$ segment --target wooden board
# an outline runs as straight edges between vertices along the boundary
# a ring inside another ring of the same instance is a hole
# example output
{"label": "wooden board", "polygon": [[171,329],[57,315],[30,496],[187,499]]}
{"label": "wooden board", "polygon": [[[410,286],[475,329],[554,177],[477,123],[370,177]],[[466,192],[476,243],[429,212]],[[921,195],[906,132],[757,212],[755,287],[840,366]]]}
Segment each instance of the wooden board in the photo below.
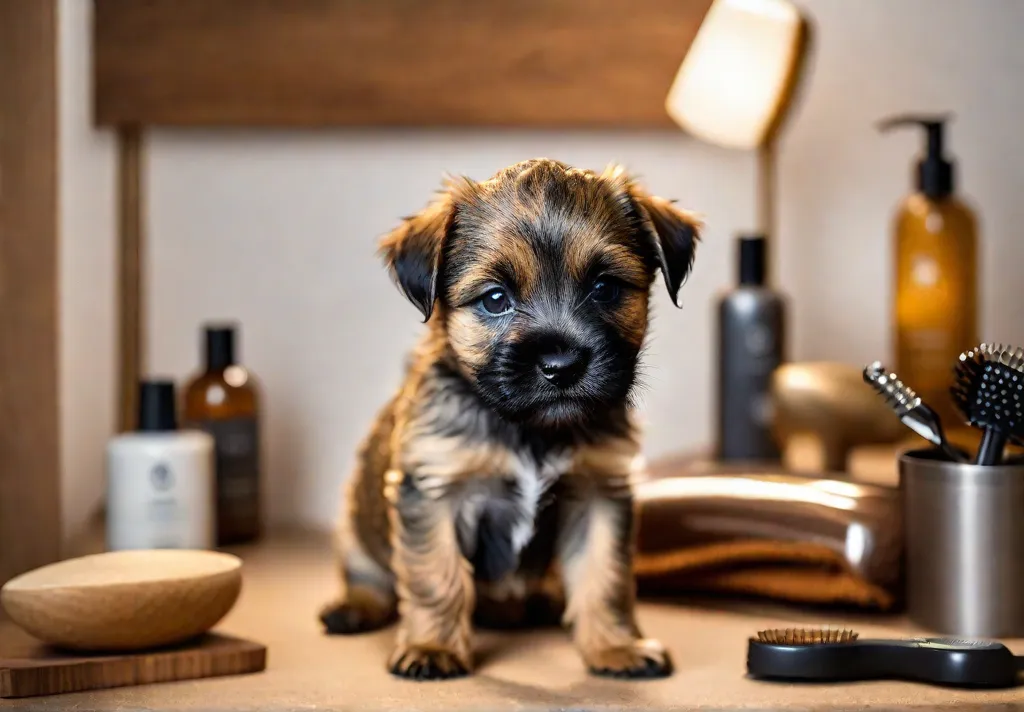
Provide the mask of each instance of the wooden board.
{"label": "wooden board", "polygon": [[518,0],[512,2],[453,0],[95,0],[95,118],[100,125],[451,126],[615,128],[672,128],[664,107],[664,96],[712,0]]}
{"label": "wooden board", "polygon": [[0,698],[19,698],[165,682],[224,676],[263,671],[266,665],[266,649],[263,645],[243,639],[216,634],[208,634],[195,644],[146,653],[90,656],[55,651],[43,645],[9,623],[0,625]]}
{"label": "wooden board", "polygon": [[0,271],[0,585],[17,574],[56,560],[60,555],[61,534],[60,503],[60,423],[58,405],[58,236],[57,31],[56,0],[0,0]]}
{"label": "wooden board", "polygon": [[138,385],[145,368],[145,321],[143,317],[144,210],[144,136],[138,126],[125,126],[118,131],[118,202],[119,213],[118,234],[118,294],[119,354],[118,401],[120,408],[120,432],[133,431],[137,425]]}

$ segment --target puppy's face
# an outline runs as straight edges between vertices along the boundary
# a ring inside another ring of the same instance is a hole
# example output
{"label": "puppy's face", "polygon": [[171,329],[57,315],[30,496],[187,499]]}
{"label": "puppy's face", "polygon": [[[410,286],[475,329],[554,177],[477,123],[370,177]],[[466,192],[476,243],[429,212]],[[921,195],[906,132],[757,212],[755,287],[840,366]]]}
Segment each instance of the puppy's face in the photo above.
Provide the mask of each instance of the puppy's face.
{"label": "puppy's face", "polygon": [[673,301],[692,263],[697,233],[696,221],[666,201],[643,193],[620,169],[599,174],[578,170],[547,159],[515,164],[482,184],[466,180],[450,184],[438,200],[384,239],[383,253],[402,291],[444,333],[457,366],[489,406],[510,420],[538,425],[578,425],[629,399],[635,380],[639,355],[647,332],[649,291],[656,272],[661,270]]}

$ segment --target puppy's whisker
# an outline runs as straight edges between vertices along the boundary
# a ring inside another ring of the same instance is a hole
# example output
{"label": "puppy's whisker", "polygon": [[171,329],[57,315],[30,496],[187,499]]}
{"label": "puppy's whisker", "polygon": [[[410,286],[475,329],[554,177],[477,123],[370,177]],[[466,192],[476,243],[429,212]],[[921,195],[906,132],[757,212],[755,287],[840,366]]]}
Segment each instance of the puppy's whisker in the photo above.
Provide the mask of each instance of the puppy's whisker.
{"label": "puppy's whisker", "polygon": [[585,295],[570,309],[569,316],[571,317],[576,315],[585,306],[591,301],[589,295]]}

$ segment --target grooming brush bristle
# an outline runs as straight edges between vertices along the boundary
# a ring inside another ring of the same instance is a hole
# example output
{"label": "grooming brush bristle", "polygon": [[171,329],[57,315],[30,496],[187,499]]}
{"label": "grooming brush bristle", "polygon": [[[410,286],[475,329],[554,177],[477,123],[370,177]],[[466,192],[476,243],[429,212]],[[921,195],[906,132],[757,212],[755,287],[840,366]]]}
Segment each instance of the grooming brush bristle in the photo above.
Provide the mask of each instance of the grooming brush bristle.
{"label": "grooming brush bristle", "polygon": [[888,405],[901,417],[911,410],[919,406],[922,401],[915,391],[901,381],[895,373],[887,371],[878,360],[865,368],[863,372],[864,380],[875,389],[877,393],[883,397]]}
{"label": "grooming brush bristle", "polygon": [[981,344],[977,349],[987,356],[989,360],[996,361],[1013,369],[1019,371],[1024,370],[1024,348],[1016,347],[1000,344]]}
{"label": "grooming brush bristle", "polygon": [[969,424],[978,428],[997,428],[1018,444],[1024,443],[1024,349],[1000,344],[981,344],[976,348],[962,353],[954,370],[955,381],[950,390],[954,402]]}
{"label": "grooming brush bristle", "polygon": [[848,629],[770,629],[757,632],[757,638],[758,642],[770,644],[787,645],[807,645],[851,642],[857,640],[859,635],[856,631]]}

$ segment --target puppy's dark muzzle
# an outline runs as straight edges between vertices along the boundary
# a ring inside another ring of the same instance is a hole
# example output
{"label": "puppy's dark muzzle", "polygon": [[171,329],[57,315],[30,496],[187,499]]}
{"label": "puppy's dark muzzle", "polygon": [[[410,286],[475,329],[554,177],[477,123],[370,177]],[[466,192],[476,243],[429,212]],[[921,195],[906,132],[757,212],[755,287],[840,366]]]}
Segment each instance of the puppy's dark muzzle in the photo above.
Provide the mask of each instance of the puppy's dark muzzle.
{"label": "puppy's dark muzzle", "polygon": [[542,354],[538,357],[538,368],[543,378],[555,386],[561,388],[568,388],[576,384],[582,377],[586,369],[588,359],[586,353],[578,349],[566,349]]}

